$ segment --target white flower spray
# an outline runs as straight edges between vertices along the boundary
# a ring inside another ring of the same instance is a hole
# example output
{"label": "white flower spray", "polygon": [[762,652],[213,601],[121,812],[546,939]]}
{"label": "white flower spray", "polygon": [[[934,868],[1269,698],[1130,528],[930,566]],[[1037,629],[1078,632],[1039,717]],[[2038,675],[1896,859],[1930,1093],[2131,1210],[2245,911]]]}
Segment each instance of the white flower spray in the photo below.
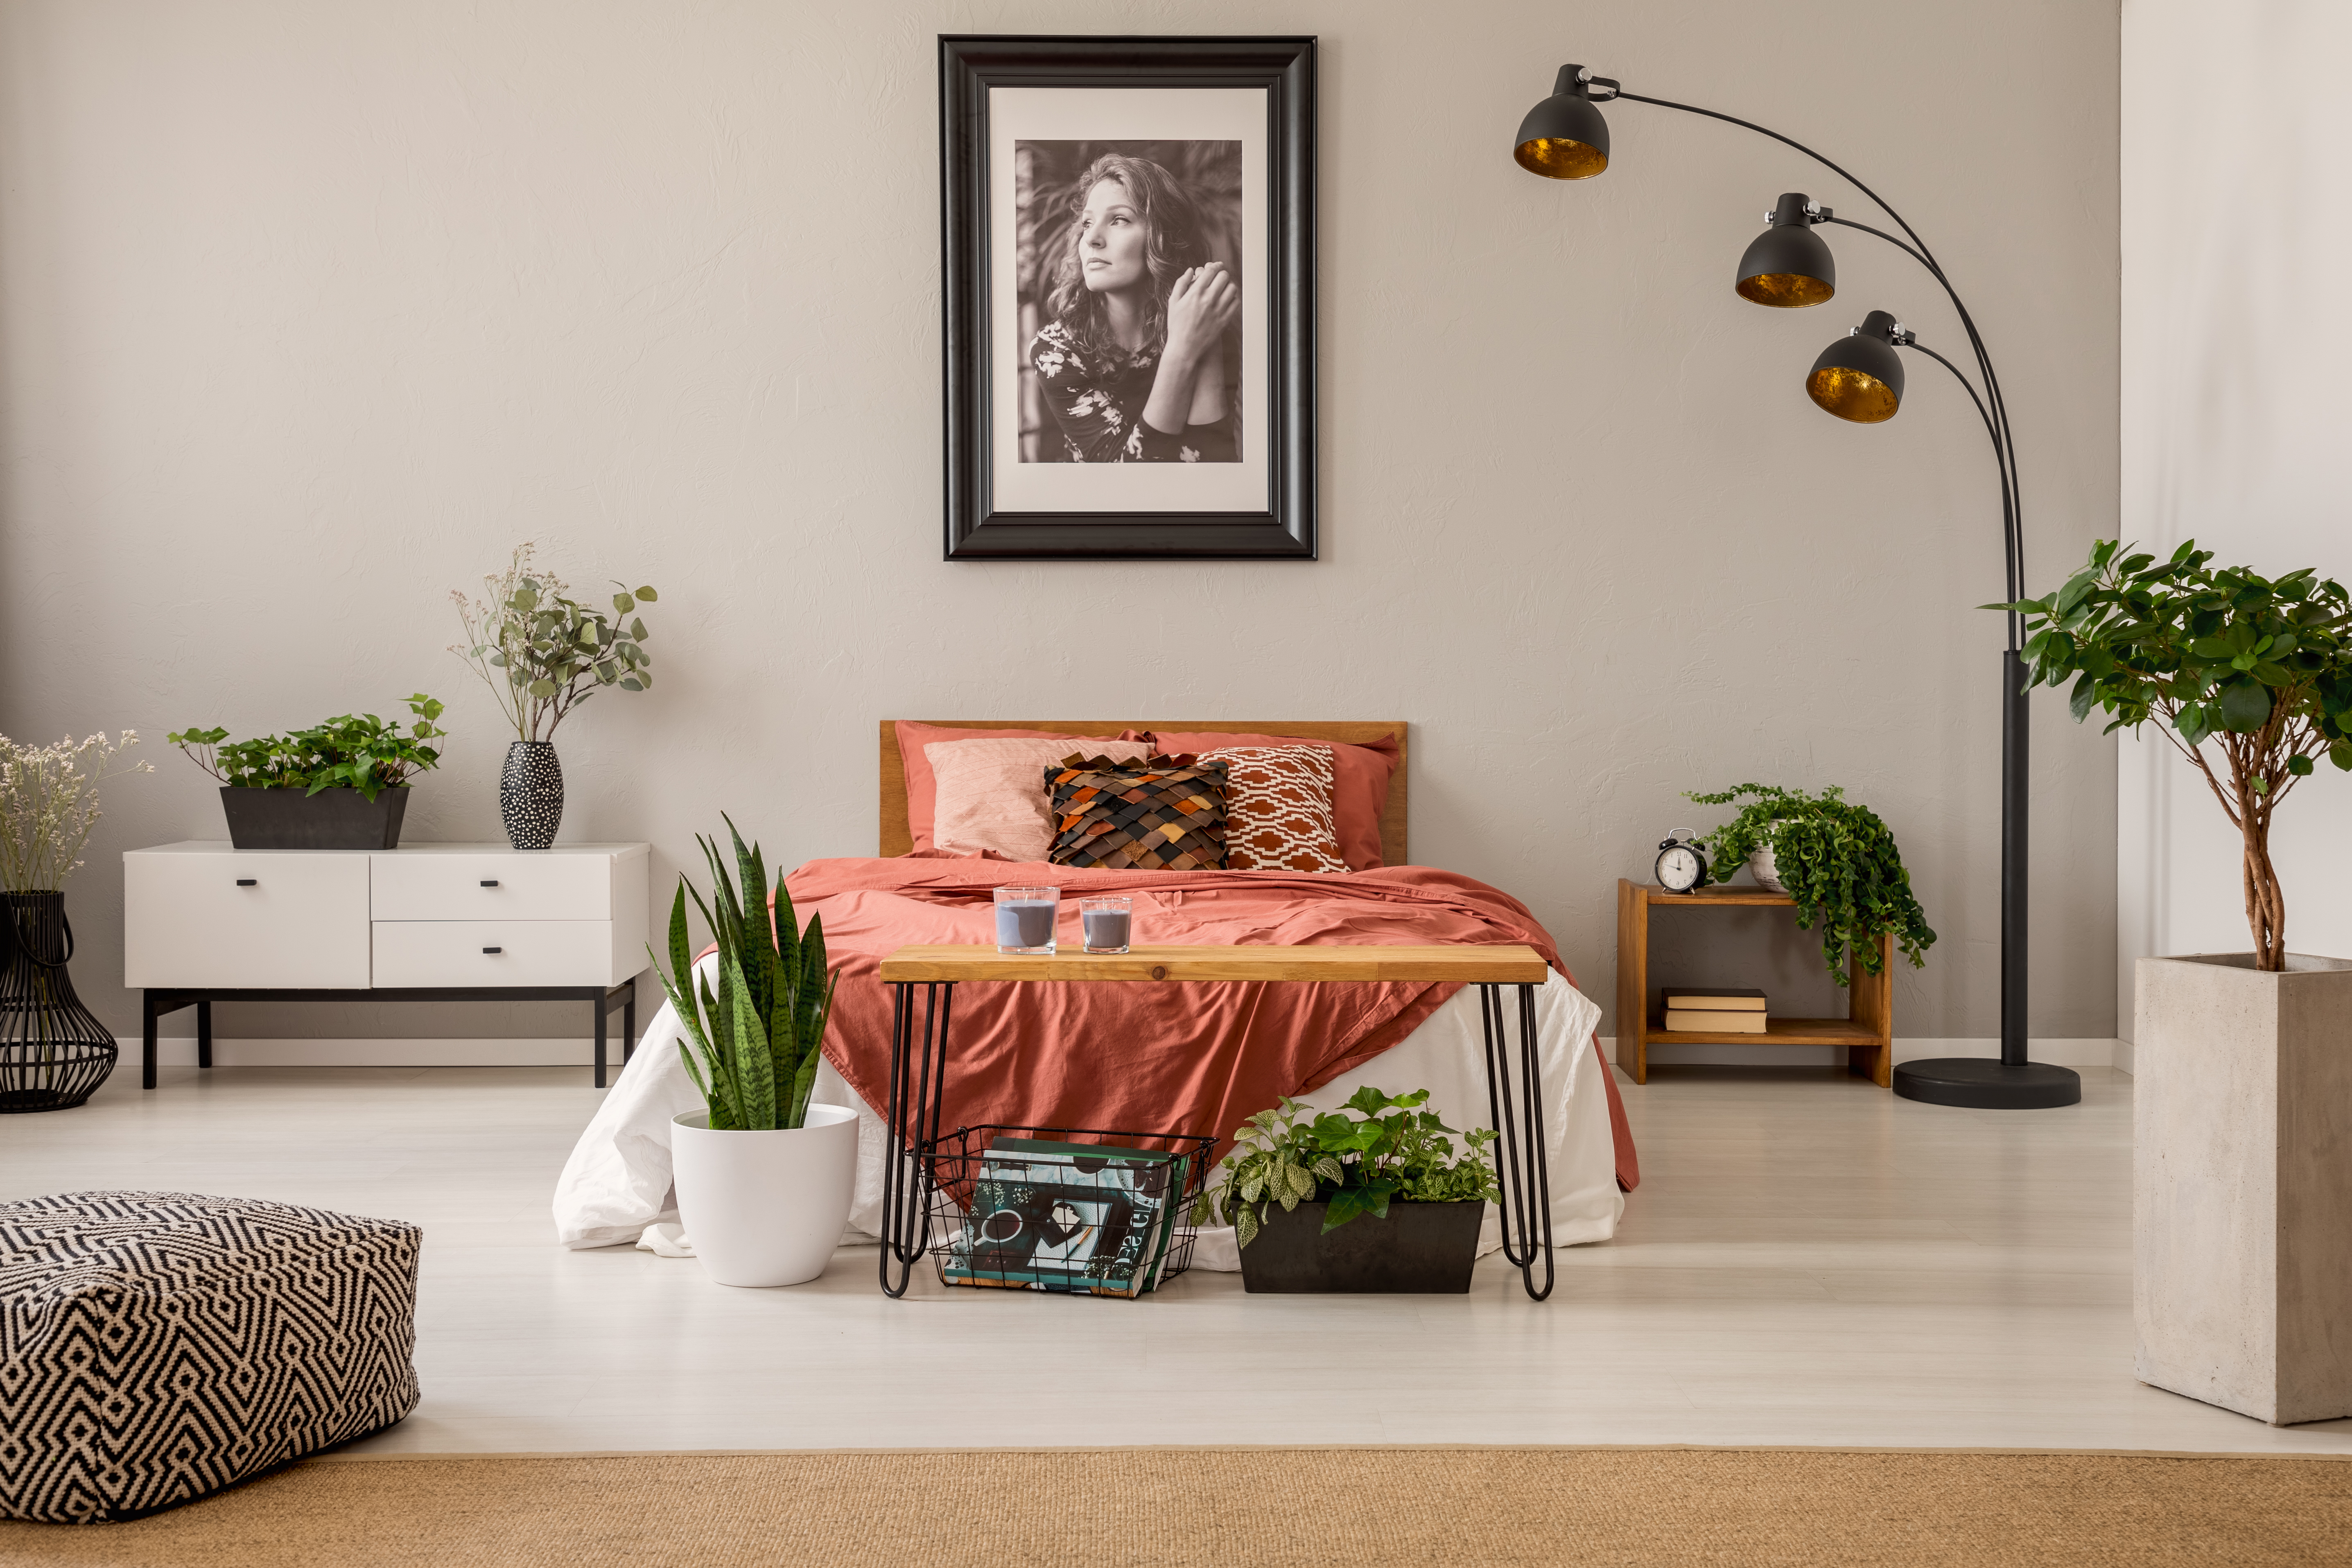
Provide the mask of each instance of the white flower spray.
{"label": "white flower spray", "polygon": [[81,863],[81,851],[101,815],[98,807],[99,786],[107,777],[154,771],[144,762],[114,768],[108,765],[138,742],[135,731],[124,730],[112,741],[102,731],[76,743],[69,735],[52,746],[26,747],[0,734],[0,888],[12,892],[56,890]]}

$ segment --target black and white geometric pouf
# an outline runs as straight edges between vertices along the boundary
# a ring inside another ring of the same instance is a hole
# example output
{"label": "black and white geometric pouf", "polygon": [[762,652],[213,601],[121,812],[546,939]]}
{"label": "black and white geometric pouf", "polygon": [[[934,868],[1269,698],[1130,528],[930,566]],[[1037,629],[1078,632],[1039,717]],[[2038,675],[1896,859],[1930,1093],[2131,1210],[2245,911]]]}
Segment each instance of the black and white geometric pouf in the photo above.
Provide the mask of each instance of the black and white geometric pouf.
{"label": "black and white geometric pouf", "polygon": [[173,1193],[91,1192],[0,1203],[0,1517],[61,1523],[121,1521],[178,1505],[400,1420],[418,1403],[413,1316],[421,1230],[409,1225],[275,1203]]}

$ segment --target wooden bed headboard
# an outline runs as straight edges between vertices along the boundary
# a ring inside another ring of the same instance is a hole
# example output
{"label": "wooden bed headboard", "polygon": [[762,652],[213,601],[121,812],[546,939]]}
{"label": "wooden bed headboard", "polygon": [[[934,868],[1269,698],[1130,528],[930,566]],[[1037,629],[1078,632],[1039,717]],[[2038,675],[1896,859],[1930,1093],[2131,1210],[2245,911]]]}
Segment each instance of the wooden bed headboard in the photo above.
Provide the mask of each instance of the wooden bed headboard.
{"label": "wooden bed headboard", "polygon": [[[1129,729],[1181,732],[1221,731],[1277,735],[1361,744],[1393,736],[1399,752],[1381,826],[1381,851],[1385,865],[1408,865],[1406,721],[1329,721],[931,720],[916,721],[954,728],[1031,730],[1080,736],[1109,737]],[[884,858],[908,854],[912,847],[905,774],[892,719],[880,721],[878,854]]]}

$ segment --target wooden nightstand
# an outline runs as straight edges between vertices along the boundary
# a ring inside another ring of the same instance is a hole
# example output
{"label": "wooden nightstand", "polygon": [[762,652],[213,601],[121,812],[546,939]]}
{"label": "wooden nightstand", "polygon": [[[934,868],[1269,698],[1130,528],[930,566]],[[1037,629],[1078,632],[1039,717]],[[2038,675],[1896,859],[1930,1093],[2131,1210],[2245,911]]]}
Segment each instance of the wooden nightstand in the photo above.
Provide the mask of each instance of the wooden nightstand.
{"label": "wooden nightstand", "polygon": [[1622,879],[1619,883],[1616,1015],[1618,1064],[1638,1083],[1646,1083],[1647,1047],[1659,1044],[1789,1045],[1816,1044],[1849,1047],[1849,1070],[1883,1088],[1890,1086],[1892,1067],[1891,988],[1895,958],[1892,932],[1880,936],[1881,973],[1867,974],[1858,958],[1850,964],[1850,1016],[1846,1018],[1769,1018],[1764,1035],[1664,1030],[1662,1007],[1654,1011],[1648,975],[1649,921],[1653,909],[1700,910],[1746,907],[1795,908],[1793,899],[1756,887],[1708,887],[1683,895]]}

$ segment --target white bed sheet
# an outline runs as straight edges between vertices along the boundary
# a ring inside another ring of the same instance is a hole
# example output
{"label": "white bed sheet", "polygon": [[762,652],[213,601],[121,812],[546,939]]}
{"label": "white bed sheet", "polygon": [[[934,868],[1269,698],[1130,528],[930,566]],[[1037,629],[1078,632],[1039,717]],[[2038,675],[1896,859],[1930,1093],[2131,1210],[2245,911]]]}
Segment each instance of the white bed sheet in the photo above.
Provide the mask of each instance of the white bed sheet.
{"label": "white bed sheet", "polygon": [[[559,1243],[576,1249],[635,1244],[646,1226],[677,1221],[668,1133],[675,1115],[704,1107],[678,1057],[677,1016],[666,1000],[566,1163],[554,1194],[553,1213]],[[1552,1218],[1556,1242],[1575,1245],[1610,1239],[1622,1213],[1601,1061],[1590,1038],[1600,1009],[1554,971],[1536,994]],[[1335,1109],[1365,1083],[1392,1093],[1429,1089],[1431,1108],[1456,1129],[1491,1124],[1476,989],[1464,986],[1398,1046],[1299,1099],[1320,1110]],[[872,1241],[880,1229],[883,1122],[827,1062],[820,1067],[811,1098],[858,1112],[858,1170],[846,1242]],[[1193,1266],[1223,1271],[1239,1268],[1232,1229],[1213,1226],[1199,1232]],[[1480,1251],[1500,1245],[1496,1215],[1490,1205]]]}

